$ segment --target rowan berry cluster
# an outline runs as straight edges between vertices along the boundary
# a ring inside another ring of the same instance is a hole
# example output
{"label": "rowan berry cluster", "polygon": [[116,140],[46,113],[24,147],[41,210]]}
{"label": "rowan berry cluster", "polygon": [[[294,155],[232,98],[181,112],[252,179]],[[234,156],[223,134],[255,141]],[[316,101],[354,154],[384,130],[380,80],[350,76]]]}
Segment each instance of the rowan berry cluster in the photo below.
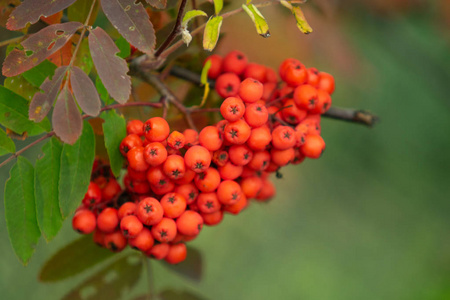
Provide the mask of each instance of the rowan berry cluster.
{"label": "rowan berry cluster", "polygon": [[320,133],[320,115],[326,112],[331,104],[331,94],[334,90],[334,78],[330,75],[305,66],[295,59],[287,59],[280,65],[279,74],[283,82],[279,84],[276,72],[265,66],[248,62],[246,56],[238,51],[232,51],[223,58],[217,55],[210,56],[211,66],[208,73],[209,78],[216,79],[215,87],[218,94],[225,99],[221,102],[220,112],[224,119],[214,125],[205,127],[199,132],[192,129],[171,132],[168,122],[160,117],[153,117],[144,122],[137,120],[128,121],[127,135],[120,144],[120,151],[127,159],[127,172],[124,178],[125,194],[129,196],[126,201],[117,201],[123,192],[113,177],[108,180],[96,178],[90,185],[80,209],[73,218],[73,228],[84,234],[94,232],[94,241],[113,251],[120,251],[129,245],[156,259],[164,259],[170,263],[178,263],[184,260],[187,254],[185,242],[192,240],[200,233],[204,224],[211,226],[219,224],[225,213],[238,214],[249,205],[249,198],[264,202],[275,195],[275,187],[268,178],[271,173],[278,173],[280,168],[289,164],[299,164],[306,158],[319,158],[326,147]]}

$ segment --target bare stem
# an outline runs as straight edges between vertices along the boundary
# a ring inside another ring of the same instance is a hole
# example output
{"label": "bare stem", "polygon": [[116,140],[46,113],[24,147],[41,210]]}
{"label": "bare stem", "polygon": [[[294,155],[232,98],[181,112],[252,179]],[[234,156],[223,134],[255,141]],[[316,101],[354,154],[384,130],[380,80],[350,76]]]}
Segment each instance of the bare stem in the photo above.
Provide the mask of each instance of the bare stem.
{"label": "bare stem", "polygon": [[10,44],[13,43],[17,42],[24,38],[24,36],[21,36],[13,38],[7,40],[1,41],[0,42],[0,47],[2,47]]}
{"label": "bare stem", "polygon": [[172,31],[163,43],[157,50],[155,53],[155,58],[159,57],[168,46],[169,46],[179,33],[181,26],[182,20],[184,15],[184,11],[187,3],[187,0],[182,0],[178,13],[177,17],[176,22]]}

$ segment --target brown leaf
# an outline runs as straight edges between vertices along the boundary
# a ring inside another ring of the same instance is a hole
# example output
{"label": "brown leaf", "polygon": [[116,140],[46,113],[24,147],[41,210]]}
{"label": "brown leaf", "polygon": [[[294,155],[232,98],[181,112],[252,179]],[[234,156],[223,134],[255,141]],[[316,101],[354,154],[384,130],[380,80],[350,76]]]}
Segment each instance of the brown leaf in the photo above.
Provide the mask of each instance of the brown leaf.
{"label": "brown leaf", "polygon": [[6,25],[6,23],[11,13],[15,8],[17,6],[21,4],[20,0],[0,0],[0,26],[5,27]]}
{"label": "brown leaf", "polygon": [[41,92],[36,92],[30,104],[29,111],[29,119],[38,122],[42,121],[51,109],[59,91],[67,69],[66,65],[65,67],[60,67],[55,70],[55,73],[51,80],[48,76],[39,88],[43,91]]}
{"label": "brown leaf", "polygon": [[99,113],[101,104],[99,96],[95,87],[92,81],[87,74],[83,72],[80,68],[74,67],[70,73],[70,81],[73,92],[76,100],[79,105],[83,111],[87,114],[91,116],[97,116]]}
{"label": "brown leaf", "polygon": [[4,76],[11,77],[22,73],[28,70],[42,62],[49,56],[58,51],[62,47],[63,47],[76,31],[84,25],[78,22],[69,22],[67,23],[51,25],[30,36],[29,38],[21,43],[24,48],[24,50],[13,49],[4,61],[2,71]]}
{"label": "brown leaf", "polygon": [[101,3],[103,11],[111,23],[128,42],[141,51],[150,55],[152,55],[156,44],[155,33],[153,26],[145,9],[141,3],[135,3],[135,0],[102,0]]}
{"label": "brown leaf", "polygon": [[103,84],[113,99],[120,103],[125,103],[129,98],[131,91],[131,79],[127,74],[129,70],[126,61],[116,55],[120,51],[108,34],[104,30],[99,27],[91,31],[88,38],[92,59],[97,70],[97,72]]}
{"label": "brown leaf", "polygon": [[167,2],[167,0],[146,0],[147,3],[154,7],[158,9],[162,9],[166,8]]}
{"label": "brown leaf", "polygon": [[55,133],[64,143],[73,144],[77,141],[78,137],[81,135],[83,124],[81,115],[71,93],[66,84],[63,89],[59,95],[57,100],[53,111],[52,122]]}
{"label": "brown leaf", "polygon": [[45,0],[25,0],[22,4],[17,7],[11,14],[8,20],[6,25],[9,30],[17,30],[25,27],[29,23],[34,23],[38,21],[41,16],[47,17],[53,15],[66,8],[72,4],[77,0],[55,0],[51,1]]}

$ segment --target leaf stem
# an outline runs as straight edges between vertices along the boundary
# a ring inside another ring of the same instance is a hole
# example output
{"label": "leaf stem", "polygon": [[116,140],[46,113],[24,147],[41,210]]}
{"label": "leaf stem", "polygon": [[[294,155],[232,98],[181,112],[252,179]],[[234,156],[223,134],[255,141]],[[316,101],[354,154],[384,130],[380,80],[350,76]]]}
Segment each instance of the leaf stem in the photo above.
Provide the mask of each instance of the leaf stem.
{"label": "leaf stem", "polygon": [[157,50],[155,53],[155,58],[159,57],[168,46],[169,46],[179,33],[181,26],[182,21],[184,14],[185,9],[187,2],[187,0],[182,0],[174,27],[169,35],[163,43]]}
{"label": "leaf stem", "polygon": [[1,41],[0,42],[0,47],[2,47],[10,44],[13,43],[17,42],[24,38],[24,36],[21,36],[13,38],[7,40]]}

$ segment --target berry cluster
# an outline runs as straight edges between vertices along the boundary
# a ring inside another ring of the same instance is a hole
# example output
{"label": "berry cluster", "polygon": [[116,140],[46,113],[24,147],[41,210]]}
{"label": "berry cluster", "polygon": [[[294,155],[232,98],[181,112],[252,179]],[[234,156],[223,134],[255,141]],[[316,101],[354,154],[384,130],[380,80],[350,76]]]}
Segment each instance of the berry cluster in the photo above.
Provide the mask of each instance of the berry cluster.
{"label": "berry cluster", "polygon": [[[248,200],[266,201],[275,195],[275,189],[268,177],[271,173],[278,173],[280,168],[289,164],[299,164],[306,158],[319,158],[326,147],[320,133],[320,116],[327,111],[331,104],[331,94],[334,90],[334,80],[332,76],[312,68],[308,69],[297,60],[289,58],[280,64],[279,73],[283,83],[279,84],[276,72],[264,66],[248,62],[244,54],[238,51],[233,51],[223,58],[217,55],[210,56],[211,66],[208,75],[211,79],[216,79],[215,87],[218,94],[224,99],[219,107],[223,120],[212,126],[206,126],[199,132],[192,129],[171,132],[167,121],[159,117],[153,117],[144,122],[137,120],[128,121],[127,135],[120,144],[120,152],[127,158],[127,172],[124,178],[125,192],[114,179],[99,175],[90,185],[82,205],[73,218],[73,228],[84,234],[94,232],[94,241],[113,251],[120,251],[129,245],[156,259],[164,259],[170,263],[179,263],[186,258],[187,251],[184,243],[195,238],[200,232],[204,224],[211,226],[219,224],[222,220],[224,213],[238,214],[249,204]],[[119,199],[122,194],[126,194],[125,201]]]}

